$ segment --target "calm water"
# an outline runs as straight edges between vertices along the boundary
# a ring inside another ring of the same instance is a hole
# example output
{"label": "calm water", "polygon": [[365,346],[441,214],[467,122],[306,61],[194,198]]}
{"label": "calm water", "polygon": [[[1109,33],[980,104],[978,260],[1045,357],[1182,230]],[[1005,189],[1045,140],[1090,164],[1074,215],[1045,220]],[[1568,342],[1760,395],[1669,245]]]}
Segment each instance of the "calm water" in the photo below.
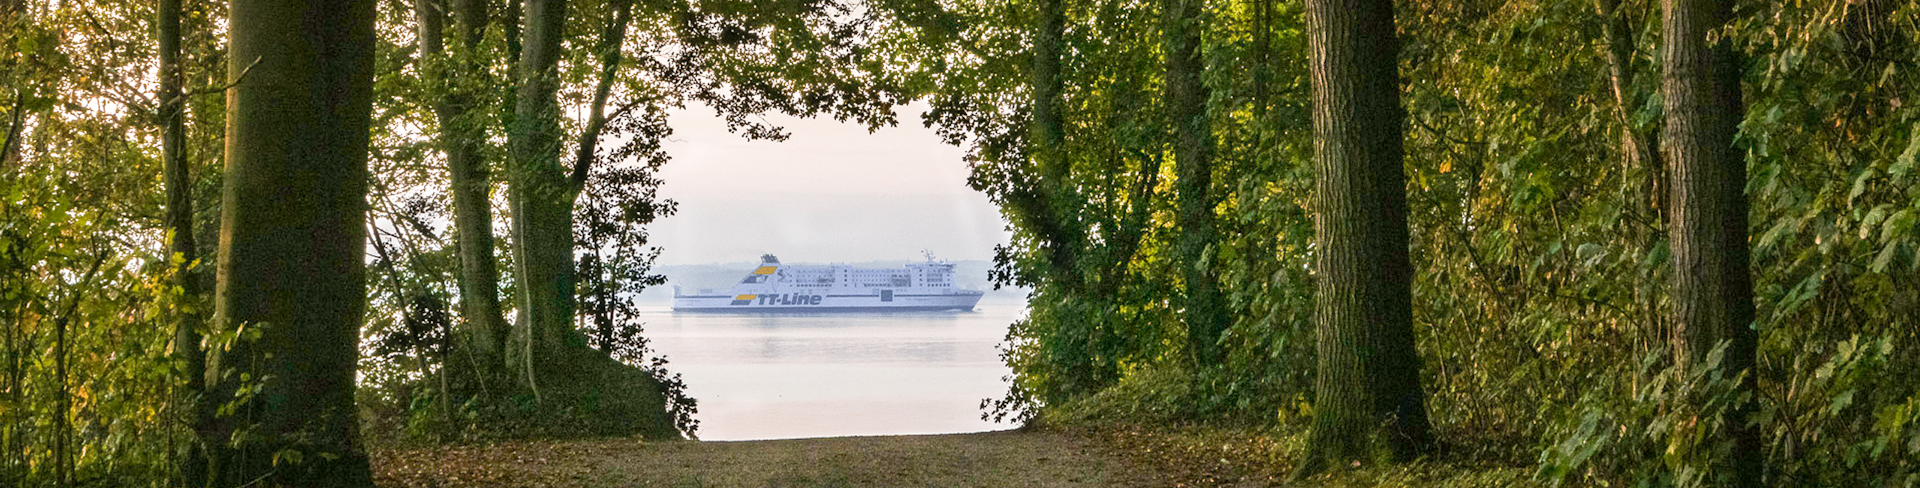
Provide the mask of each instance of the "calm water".
{"label": "calm water", "polygon": [[995,350],[1010,323],[1022,314],[1022,302],[987,303],[970,312],[817,315],[809,314],[754,315],[676,314],[662,307],[643,318],[654,348],[671,361],[670,369],[683,375],[692,396],[698,399],[701,440],[737,440],[837,436],[974,432],[1013,427],[981,420],[978,405],[983,398],[999,398],[1006,390],[1001,378],[1009,373]]}

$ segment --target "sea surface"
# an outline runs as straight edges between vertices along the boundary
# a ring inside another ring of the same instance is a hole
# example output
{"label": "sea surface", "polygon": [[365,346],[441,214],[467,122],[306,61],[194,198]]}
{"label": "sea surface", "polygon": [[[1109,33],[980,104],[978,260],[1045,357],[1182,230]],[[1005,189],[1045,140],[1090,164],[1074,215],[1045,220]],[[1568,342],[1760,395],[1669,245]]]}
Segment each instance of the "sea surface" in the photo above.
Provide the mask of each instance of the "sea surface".
{"label": "sea surface", "polygon": [[775,314],[753,315],[673,313],[664,306],[645,312],[645,332],[657,354],[666,355],[671,371],[682,374],[690,395],[697,399],[700,440],[743,440],[847,436],[977,432],[1015,427],[981,420],[980,400],[1004,395],[1009,370],[997,356],[1008,326],[1025,312],[1020,301],[985,301],[973,311],[866,314]]}

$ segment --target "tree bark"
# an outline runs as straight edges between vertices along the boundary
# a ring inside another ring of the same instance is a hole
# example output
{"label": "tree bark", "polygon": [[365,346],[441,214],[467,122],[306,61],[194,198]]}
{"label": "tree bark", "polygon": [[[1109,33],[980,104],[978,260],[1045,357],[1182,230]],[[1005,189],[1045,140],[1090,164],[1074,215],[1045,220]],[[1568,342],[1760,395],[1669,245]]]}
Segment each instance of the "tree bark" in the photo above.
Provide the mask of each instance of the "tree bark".
{"label": "tree bark", "polygon": [[167,227],[169,231],[169,253],[176,259],[174,283],[181,291],[181,300],[173,340],[172,355],[184,362],[184,381],[178,399],[197,435],[197,441],[188,443],[179,475],[180,485],[201,484],[207,479],[204,445],[219,442],[213,438],[212,412],[204,401],[206,361],[200,331],[204,321],[201,309],[204,291],[197,273],[198,250],[193,222],[192,179],[187,156],[184,117],[183,75],[180,61],[182,8],[180,0],[160,0],[156,10],[160,83],[158,95],[165,188],[167,195]]}
{"label": "tree bark", "polygon": [[565,0],[527,0],[521,57],[518,62],[514,117],[509,130],[509,144],[513,159],[509,173],[509,197],[513,215],[513,247],[517,282],[521,290],[516,324],[517,362],[527,386],[538,394],[537,374],[552,361],[558,359],[569,336],[575,306],[571,206],[576,193],[560,163],[560,117],[556,96],[558,81],[557,65],[564,28]]}
{"label": "tree bark", "polygon": [[1313,428],[1301,476],[1350,461],[1410,458],[1430,448],[1432,440],[1420,378],[1411,317],[1411,271],[1403,157],[1404,110],[1400,103],[1393,4],[1390,0],[1308,0],[1307,13],[1318,206],[1316,217],[1316,294],[1317,372]]}
{"label": "tree bark", "polygon": [[[1740,83],[1741,58],[1728,40],[1709,40],[1709,33],[1726,25],[1733,17],[1732,0],[1664,0],[1663,88],[1666,119],[1663,146],[1671,189],[1672,210],[1669,231],[1674,267],[1672,278],[1673,341],[1679,365],[1706,367],[1711,350],[1727,347],[1718,366],[1730,375],[1745,372],[1737,388],[1755,393],[1754,367],[1757,353],[1752,284],[1749,269],[1745,159],[1733,142],[1744,112]],[[1733,444],[1729,456],[1703,467],[1706,482],[1718,486],[1762,486],[1763,448],[1759,432],[1752,424],[1756,412],[1751,399],[1729,410],[1724,440]]]}
{"label": "tree bark", "polygon": [[1228,321],[1223,297],[1211,269],[1210,253],[1215,243],[1213,212],[1216,202],[1212,195],[1212,160],[1213,143],[1207,105],[1210,93],[1202,78],[1205,63],[1200,47],[1200,39],[1204,26],[1204,3],[1199,0],[1163,0],[1163,26],[1166,54],[1166,101],[1169,121],[1173,126],[1179,234],[1175,244],[1185,286],[1183,318],[1186,322],[1189,356],[1196,372],[1219,362],[1218,338]]}
{"label": "tree bark", "polygon": [[[486,87],[485,83],[458,83],[452,66],[458,66],[459,76],[484,76],[485,70],[474,61],[487,21],[486,8],[482,0],[453,0],[451,6],[455,14],[461,51],[454,56],[455,62],[429,62],[425,74],[446,90],[436,102],[435,112],[441,131],[441,146],[447,157],[460,269],[458,281],[464,326],[461,333],[470,350],[486,365],[504,365],[503,346],[510,331],[503,314],[499,299],[497,261],[493,253],[494,247],[490,193],[492,187],[488,162],[482,156],[485,142],[484,108],[474,104],[473,86]],[[423,59],[435,59],[444,56],[444,3],[436,0],[415,0],[416,16]],[[475,372],[483,378],[490,376],[484,372]]]}
{"label": "tree bark", "polygon": [[214,306],[216,323],[225,329],[257,332],[257,340],[241,340],[212,358],[207,378],[231,398],[236,389],[257,383],[259,390],[232,416],[222,418],[222,439],[243,428],[248,434],[238,446],[223,444],[216,465],[217,485],[234,486],[265,479],[268,484],[303,486],[372,486],[370,470],[357,428],[354,398],[359,331],[364,319],[367,167],[372,94],[375,1],[369,0],[236,0],[231,4],[228,81],[237,83],[227,91],[226,172]]}

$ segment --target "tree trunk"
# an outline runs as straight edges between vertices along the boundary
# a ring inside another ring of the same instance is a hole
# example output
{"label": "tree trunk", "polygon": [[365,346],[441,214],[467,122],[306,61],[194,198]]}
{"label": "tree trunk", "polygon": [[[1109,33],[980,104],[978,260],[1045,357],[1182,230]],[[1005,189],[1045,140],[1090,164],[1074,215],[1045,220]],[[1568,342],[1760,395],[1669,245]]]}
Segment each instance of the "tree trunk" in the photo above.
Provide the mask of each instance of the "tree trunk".
{"label": "tree trunk", "polygon": [[370,470],[357,428],[354,395],[359,332],[364,318],[367,166],[372,93],[375,1],[369,0],[236,0],[231,4],[229,81],[240,81],[227,92],[226,172],[214,307],[215,323],[228,330],[242,329],[258,335],[212,357],[207,379],[229,395],[251,383],[260,388],[233,416],[222,418],[223,440],[240,428],[249,434],[237,448],[223,444],[215,469],[219,485],[241,485],[265,478],[267,483],[300,486],[372,486]]}
{"label": "tree trunk", "polygon": [[612,311],[615,292],[609,285],[610,278],[607,264],[597,251],[589,257],[591,265],[582,267],[588,269],[594,283],[589,295],[593,303],[588,318],[593,325],[601,352],[612,358],[615,351],[616,327]]}
{"label": "tree trunk", "polygon": [[1184,318],[1187,329],[1189,356],[1196,372],[1219,362],[1218,339],[1227,322],[1224,300],[1212,272],[1209,254],[1215,242],[1211,163],[1213,144],[1207,106],[1210,94],[1202,78],[1205,62],[1200,49],[1200,39],[1204,26],[1204,3],[1198,0],[1164,0],[1163,24],[1166,54],[1166,99],[1169,122],[1173,126],[1179,233],[1175,245],[1185,286]]}
{"label": "tree trunk", "polygon": [[1316,219],[1317,270],[1316,321],[1318,363],[1313,428],[1301,476],[1351,461],[1365,462],[1381,458],[1409,459],[1432,445],[1411,322],[1411,271],[1402,146],[1404,111],[1400,103],[1393,4],[1390,0],[1308,0],[1307,12],[1318,204]]}
{"label": "tree trunk", "polygon": [[[1621,127],[1621,150],[1629,167],[1644,171],[1639,197],[1648,199],[1640,210],[1651,214],[1655,222],[1665,222],[1665,198],[1660,192],[1658,177],[1664,169],[1658,150],[1657,134],[1649,130],[1638,130],[1634,127],[1630,113],[1645,102],[1639,97],[1633,96],[1632,87],[1636,74],[1632,66],[1634,43],[1631,34],[1633,29],[1626,16],[1619,8],[1620,0],[1594,0],[1596,11],[1600,18],[1610,76],[1610,86],[1616,105],[1615,116]],[[1630,173],[1623,171],[1623,177]]]}
{"label": "tree trunk", "polygon": [[565,0],[527,0],[518,71],[518,85],[509,140],[514,159],[510,176],[510,200],[514,213],[516,265],[522,288],[520,321],[521,361],[527,383],[538,394],[536,378],[573,352],[585,350],[584,336],[574,331],[576,270],[573,255],[572,208],[585,182],[606,117],[605,108],[622,59],[620,52],[631,17],[631,0],[614,0],[615,18],[610,21],[597,47],[602,69],[572,168],[563,167],[560,155],[561,130],[556,95],[559,57],[566,13]]}
{"label": "tree trunk", "polygon": [[[57,409],[54,421],[55,455],[55,482],[57,486],[72,487],[74,479],[74,438],[72,421],[74,416],[69,368],[71,358],[68,334],[72,319],[78,311],[82,297],[78,292],[71,294],[64,313],[57,316],[54,321],[55,335],[54,351]],[[86,289],[91,285],[93,276],[97,273],[109,255],[102,249],[98,256],[81,280],[78,289]]]}
{"label": "tree trunk", "polygon": [[169,231],[169,253],[179,260],[174,267],[174,283],[181,291],[182,302],[174,332],[172,354],[184,363],[184,381],[177,400],[186,413],[198,439],[186,445],[177,485],[202,484],[206,479],[206,461],[202,445],[217,442],[212,436],[212,412],[201,399],[205,392],[206,360],[199,331],[204,322],[200,307],[204,292],[197,274],[198,251],[193,223],[192,179],[187,156],[184,117],[183,75],[180,62],[182,9],[180,0],[160,0],[156,12],[159,52],[159,120],[167,197],[167,227]]}
{"label": "tree trunk", "polygon": [[[607,123],[606,109],[623,57],[622,48],[631,19],[633,2],[629,0],[612,0],[609,6],[615,13],[603,32],[594,53],[601,62],[601,70],[588,111],[588,118],[578,138],[572,170],[568,179],[575,195],[585,187],[593,164],[597,159],[598,141]],[[603,276],[608,265],[596,251],[584,259],[581,268],[589,277],[592,289],[587,294],[591,302],[583,322],[592,322],[602,354],[612,357],[615,325],[610,314],[611,301],[615,298]]]}
{"label": "tree trunk", "polygon": [[[1637,73],[1634,62],[1635,43],[1631,34],[1634,30],[1625,11],[1621,11],[1620,0],[1593,0],[1600,23],[1604,52],[1608,63],[1616,123],[1620,125],[1620,144],[1622,185],[1627,187],[1629,205],[1624,213],[1643,225],[1623,225],[1620,237],[1638,255],[1643,255],[1662,239],[1667,221],[1666,184],[1662,183],[1665,167],[1658,149],[1658,132],[1636,127],[1630,113],[1647,102],[1645,97],[1636,96],[1633,89]],[[1656,337],[1664,315],[1654,298],[1661,292],[1654,281],[1636,275],[1632,285],[1634,309],[1643,326],[1635,333],[1640,337]],[[1636,172],[1640,175],[1636,183],[1632,179]]]}
{"label": "tree trunk", "polygon": [[[68,376],[69,354],[68,350],[67,331],[72,312],[70,311],[55,321],[55,340],[54,349],[57,407],[54,417],[54,480],[56,487],[67,488],[73,487],[72,478],[73,457],[71,452],[72,428],[72,396]],[[81,297],[76,292],[71,298],[76,306]]]}
{"label": "tree trunk", "polygon": [[1070,179],[1070,163],[1065,154],[1065,129],[1060,110],[1064,82],[1062,74],[1062,42],[1065,20],[1065,0],[1040,0],[1034,35],[1034,55],[1031,68],[1032,118],[1029,129],[1028,156],[1033,163],[1024,181],[1016,183],[1010,203],[1019,207],[1040,240],[1049,261],[1050,276],[1056,284],[1070,290],[1079,289],[1077,269],[1078,251],[1082,241],[1080,228],[1071,221],[1076,220],[1077,202]]}
{"label": "tree trunk", "polygon": [[513,215],[513,241],[519,297],[516,359],[527,385],[538,395],[537,370],[546,369],[547,363],[559,358],[570,328],[575,304],[571,208],[575,193],[559,160],[561,132],[556,94],[558,73],[557,66],[564,28],[565,0],[527,0],[521,57],[518,61],[514,117],[509,130],[509,143],[513,158],[509,173],[509,197]]}
{"label": "tree trunk", "polygon": [[[1672,209],[1669,231],[1674,266],[1672,288],[1674,339],[1678,365],[1705,367],[1710,351],[1725,344],[1726,349],[1719,365],[1729,375],[1746,372],[1737,388],[1754,393],[1757,333],[1752,327],[1754,310],[1748,247],[1745,159],[1733,142],[1744,112],[1740,83],[1741,59],[1728,40],[1709,41],[1709,32],[1723,28],[1733,16],[1732,0],[1664,0],[1663,83],[1666,122],[1663,148],[1669,176]],[[1751,399],[1730,410],[1724,440],[1733,443],[1728,459],[1717,459],[1703,469],[1706,483],[1719,486],[1762,486],[1763,450],[1759,431],[1749,424],[1755,417]]]}
{"label": "tree trunk", "polygon": [[1151,204],[1158,184],[1162,158],[1142,153],[1138,177],[1130,191],[1126,216],[1120,220],[1107,247],[1110,252],[1106,259],[1106,268],[1098,285],[1091,290],[1096,296],[1111,297],[1120,287],[1127,274],[1128,267],[1137,253],[1143,237],[1147,232],[1154,208]]}
{"label": "tree trunk", "polygon": [[[490,196],[491,187],[489,165],[481,156],[486,139],[483,108],[473,103],[472,86],[486,87],[485,83],[458,83],[452,66],[458,65],[458,76],[484,76],[484,68],[473,61],[487,22],[484,2],[477,0],[452,0],[462,50],[455,55],[456,62],[429,62],[425,74],[446,90],[436,102],[435,111],[441,131],[441,145],[447,157],[460,268],[458,281],[464,325],[461,335],[481,364],[492,365],[504,364],[503,346],[509,332],[499,301],[497,261],[493,253],[494,245]],[[444,3],[436,0],[416,0],[415,6],[422,54],[426,60],[444,56]],[[491,375],[476,371],[483,378]]]}
{"label": "tree trunk", "polygon": [[1064,34],[1065,12],[1064,0],[1038,0],[1039,11],[1035,26],[1034,51],[1031,69],[1032,109],[1032,124],[1029,129],[1033,156],[1043,177],[1064,176],[1066,168],[1055,154],[1064,143],[1064,127],[1058,110],[1063,84],[1061,73],[1061,38]]}
{"label": "tree trunk", "polygon": [[[8,66],[8,78],[6,109],[4,116],[5,128],[4,132],[0,132],[0,169],[12,174],[19,163],[18,156],[21,133],[26,123],[25,111],[26,91],[14,85],[22,82],[16,78],[15,66]],[[28,25],[30,20],[24,17],[21,3],[17,0],[0,0],[0,32],[4,32],[9,39],[21,34],[20,30]]]}
{"label": "tree trunk", "polygon": [[6,115],[6,129],[0,141],[0,168],[11,172],[20,165],[18,157],[22,132],[27,120],[25,112],[25,95],[17,90]]}
{"label": "tree trunk", "polygon": [[[1253,119],[1258,124],[1264,124],[1270,106],[1272,69],[1271,63],[1272,13],[1272,0],[1252,0],[1253,13],[1252,40],[1250,50],[1250,57],[1253,65],[1251,91]],[[1265,132],[1263,128],[1256,128],[1256,151],[1265,151]]]}
{"label": "tree trunk", "polygon": [[[521,0],[507,0],[506,6],[502,13],[501,23],[506,51],[506,58],[510,64],[510,77],[515,78],[509,81],[518,81],[518,64],[522,55],[522,17],[526,9]],[[500,117],[504,129],[510,133],[513,129],[514,114],[517,107],[517,85],[509,84],[501,94],[503,101],[499,109]],[[509,160],[513,155],[509,154]]]}

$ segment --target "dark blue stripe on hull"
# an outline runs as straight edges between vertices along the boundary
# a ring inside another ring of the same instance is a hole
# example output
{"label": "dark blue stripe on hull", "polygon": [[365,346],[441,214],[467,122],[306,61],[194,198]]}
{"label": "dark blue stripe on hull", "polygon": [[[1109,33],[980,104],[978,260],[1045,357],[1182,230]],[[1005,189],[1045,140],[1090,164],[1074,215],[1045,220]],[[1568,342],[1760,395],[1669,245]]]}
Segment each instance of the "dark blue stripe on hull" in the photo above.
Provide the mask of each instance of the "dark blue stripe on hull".
{"label": "dark blue stripe on hull", "polygon": [[818,306],[796,307],[779,307],[761,306],[759,307],[742,307],[678,308],[672,309],[676,313],[724,313],[743,314],[766,313],[812,313],[817,314],[850,313],[918,312],[937,311],[971,311],[973,306],[914,306],[892,307],[822,307]]}

